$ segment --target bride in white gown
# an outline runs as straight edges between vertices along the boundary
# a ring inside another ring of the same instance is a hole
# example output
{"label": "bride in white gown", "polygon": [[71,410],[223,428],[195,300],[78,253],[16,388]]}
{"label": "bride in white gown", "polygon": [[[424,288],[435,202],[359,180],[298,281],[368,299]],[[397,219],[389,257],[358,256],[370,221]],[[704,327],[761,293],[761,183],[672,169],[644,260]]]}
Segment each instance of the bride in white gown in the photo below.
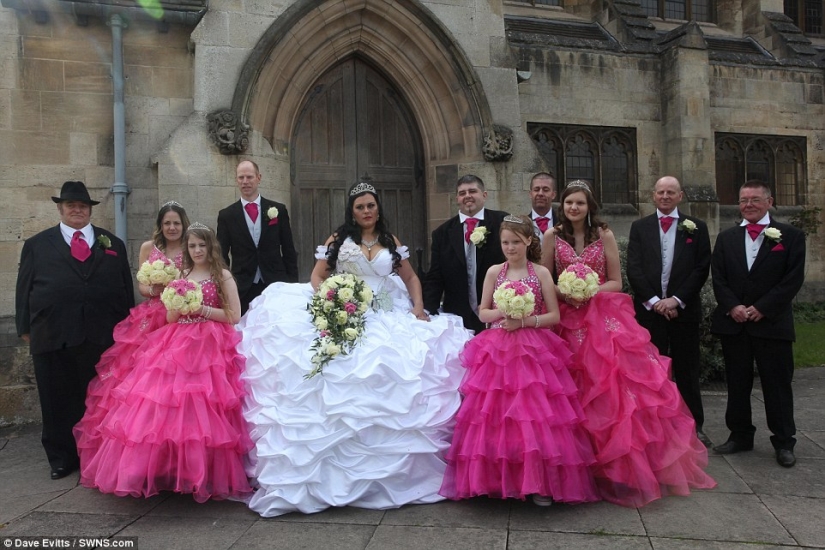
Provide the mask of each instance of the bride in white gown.
{"label": "bride in white gown", "polygon": [[[385,227],[377,194],[370,184],[361,183],[351,188],[344,224],[316,251],[317,262],[309,284],[274,283],[257,299],[239,325],[244,337],[238,351],[247,357],[245,380],[249,391],[244,408],[254,445],[249,474],[259,485],[248,506],[266,518],[294,511],[313,513],[335,505],[379,509],[395,508],[408,503],[430,503],[444,499],[438,493],[445,469],[444,454],[451,440],[454,416],[460,404],[458,389],[463,373],[458,354],[473,333],[463,328],[461,317],[441,314],[431,320],[423,309],[421,285],[408,260],[409,253]],[[349,355],[338,356],[325,365],[323,373],[307,380],[303,377],[313,369],[311,344],[318,334],[307,308],[315,288],[332,273],[358,274],[374,292],[373,308],[365,314],[365,334]]]}

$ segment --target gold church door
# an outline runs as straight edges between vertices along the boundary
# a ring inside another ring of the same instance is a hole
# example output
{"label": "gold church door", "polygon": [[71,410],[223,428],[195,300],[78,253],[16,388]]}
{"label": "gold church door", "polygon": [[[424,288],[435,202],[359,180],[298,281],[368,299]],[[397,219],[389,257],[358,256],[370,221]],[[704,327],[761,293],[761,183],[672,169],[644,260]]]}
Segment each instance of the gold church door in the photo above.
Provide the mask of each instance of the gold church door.
{"label": "gold church door", "polygon": [[421,249],[425,263],[428,258],[425,208],[426,194],[423,176],[423,158],[418,130],[408,107],[393,85],[369,65],[355,57],[334,67],[317,80],[300,111],[292,141],[292,180],[294,185],[292,225],[299,256],[299,274],[302,281],[307,281],[315,262],[314,252],[343,221],[347,188],[359,181],[369,181],[378,192],[389,228],[410,250],[413,267],[417,269],[419,264],[417,249]]}

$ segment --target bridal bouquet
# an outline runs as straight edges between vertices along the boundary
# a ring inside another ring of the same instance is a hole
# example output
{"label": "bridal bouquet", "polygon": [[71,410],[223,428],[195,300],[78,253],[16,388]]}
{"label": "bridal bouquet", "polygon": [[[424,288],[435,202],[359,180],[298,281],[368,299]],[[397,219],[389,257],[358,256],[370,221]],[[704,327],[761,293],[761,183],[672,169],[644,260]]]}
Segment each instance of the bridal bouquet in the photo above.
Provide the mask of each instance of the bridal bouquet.
{"label": "bridal bouquet", "polygon": [[189,315],[201,306],[203,299],[203,295],[200,285],[196,282],[185,279],[177,279],[168,283],[161,296],[161,301],[169,311],[175,310],[180,312],[183,315]]}
{"label": "bridal bouquet", "polygon": [[506,316],[517,319],[522,319],[532,314],[535,307],[535,296],[530,287],[521,281],[505,281],[493,292],[493,298],[498,309],[503,312]]}
{"label": "bridal bouquet", "polygon": [[373,291],[363,280],[352,274],[338,274],[327,278],[320,286],[307,307],[313,318],[313,323],[319,332],[310,348],[314,353],[311,360],[314,366],[313,370],[303,377],[309,379],[323,372],[324,366],[335,357],[348,354],[358,342],[364,331],[364,315],[373,299]]}
{"label": "bridal bouquet", "polygon": [[561,294],[568,298],[582,303],[586,302],[599,292],[599,276],[589,267],[583,263],[574,263],[567,267],[558,277],[558,287]]}
{"label": "bridal bouquet", "polygon": [[141,283],[147,285],[161,284],[165,285],[179,277],[180,273],[174,263],[168,259],[159,259],[152,262],[147,261],[142,264],[136,275],[137,280]]}

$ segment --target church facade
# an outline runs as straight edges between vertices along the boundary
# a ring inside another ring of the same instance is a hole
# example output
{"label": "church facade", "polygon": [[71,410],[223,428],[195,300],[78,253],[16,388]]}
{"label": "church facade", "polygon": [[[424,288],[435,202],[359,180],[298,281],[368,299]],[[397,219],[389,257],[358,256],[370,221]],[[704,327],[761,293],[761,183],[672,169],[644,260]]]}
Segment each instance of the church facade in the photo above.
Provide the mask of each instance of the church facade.
{"label": "church facade", "polygon": [[[197,220],[214,227],[218,210],[237,199],[233,168],[242,157],[254,160],[263,171],[262,194],[289,205],[305,279],[309,277],[314,249],[340,221],[346,187],[362,179],[379,187],[393,231],[414,251],[413,262],[426,267],[429,232],[455,212],[454,185],[460,175],[473,172],[486,182],[492,208],[527,213],[529,178],[537,171],[552,171],[561,183],[577,177],[591,181],[606,218],[621,236],[634,220],[653,211],[650,192],[659,176],[674,175],[684,184],[689,212],[708,221],[713,234],[737,221],[736,187],[756,176],[772,184],[779,218],[821,220],[825,171],[825,39],[822,3],[781,0],[292,0],[163,0],[156,2],[38,0],[0,0],[0,150],[1,268],[0,318],[12,318],[16,269],[23,240],[58,221],[50,196],[68,179],[82,179],[102,204],[94,209],[93,223],[113,229],[121,222],[134,265],[140,243],[150,237],[158,205],[174,198]],[[823,299],[823,232],[809,237],[807,297]],[[115,182],[129,191],[122,208],[110,190]]]}

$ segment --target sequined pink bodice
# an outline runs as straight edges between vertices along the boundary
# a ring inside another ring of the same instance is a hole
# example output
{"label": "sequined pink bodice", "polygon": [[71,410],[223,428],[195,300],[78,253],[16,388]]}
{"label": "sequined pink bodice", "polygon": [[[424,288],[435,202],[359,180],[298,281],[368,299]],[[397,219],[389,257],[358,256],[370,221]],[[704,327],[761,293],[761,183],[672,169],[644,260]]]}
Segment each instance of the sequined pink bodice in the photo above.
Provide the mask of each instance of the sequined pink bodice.
{"label": "sequined pink bodice", "polygon": [[577,263],[583,263],[592,269],[599,277],[599,283],[604,284],[607,278],[606,265],[606,260],[603,243],[600,238],[584,248],[581,255],[577,255],[573,246],[562,239],[557,237],[555,251],[555,265],[557,274],[559,274],[570,265]]}
{"label": "sequined pink bodice", "polygon": [[222,306],[221,300],[218,294],[216,283],[211,279],[198,282],[201,286],[203,297],[203,305],[220,309]]}
{"label": "sequined pink bodice", "polygon": [[[157,247],[158,246],[154,246],[150,252],[148,259],[149,262],[153,262],[160,259],[161,260],[168,259],[164,252]],[[176,255],[172,260],[177,268],[181,270],[182,260],[182,252]]]}
{"label": "sequined pink bodice", "polygon": [[[546,309],[542,294],[541,284],[534,270],[532,262],[527,262],[528,276],[519,280],[528,286],[535,296],[535,306],[531,315],[540,315],[546,313]],[[510,264],[506,261],[496,280],[496,289],[507,280],[507,272]],[[495,301],[492,308],[496,308]]]}

